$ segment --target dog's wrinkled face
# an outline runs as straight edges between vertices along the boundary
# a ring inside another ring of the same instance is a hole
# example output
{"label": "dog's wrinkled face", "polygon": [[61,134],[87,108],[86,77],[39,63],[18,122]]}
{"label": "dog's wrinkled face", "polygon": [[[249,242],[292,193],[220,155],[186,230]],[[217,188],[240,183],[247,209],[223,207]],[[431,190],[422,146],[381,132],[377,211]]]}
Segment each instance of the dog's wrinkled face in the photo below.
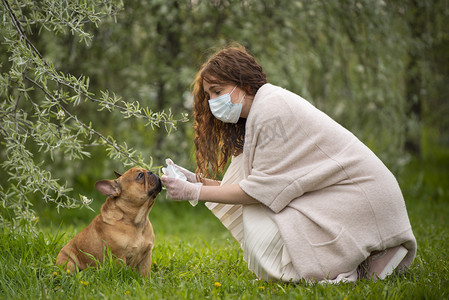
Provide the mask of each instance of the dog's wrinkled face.
{"label": "dog's wrinkled face", "polygon": [[141,168],[136,168],[131,169],[126,172],[116,180],[119,184],[121,188],[121,197],[125,197],[127,199],[141,199],[144,201],[149,198],[155,198],[162,188],[161,182],[158,176],[153,173]]}
{"label": "dog's wrinkled face", "polygon": [[122,175],[115,173],[119,177],[114,180],[106,180],[98,181],[95,186],[99,191],[105,195],[113,198],[118,197],[125,199],[137,205],[142,204],[149,199],[154,199],[162,189],[162,185],[158,176],[151,172],[145,169],[137,167],[133,167]]}

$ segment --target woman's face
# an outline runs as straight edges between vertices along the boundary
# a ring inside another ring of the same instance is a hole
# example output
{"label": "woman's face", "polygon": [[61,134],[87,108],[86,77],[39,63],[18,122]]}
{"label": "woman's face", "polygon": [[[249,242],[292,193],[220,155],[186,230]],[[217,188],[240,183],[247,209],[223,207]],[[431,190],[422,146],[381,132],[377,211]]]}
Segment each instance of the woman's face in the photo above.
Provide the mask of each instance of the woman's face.
{"label": "woman's face", "polygon": [[210,83],[206,81],[203,81],[204,90],[210,100],[214,99],[222,95],[232,92],[231,97],[231,102],[234,103],[239,103],[244,94],[238,87],[233,91],[235,85],[228,84],[222,83],[224,84],[218,83]]}
{"label": "woman's face", "polygon": [[[242,106],[242,111],[240,117],[245,118],[248,116],[249,110],[251,106],[253,97],[246,94],[245,91],[238,87],[233,84],[223,83],[210,83],[205,80],[204,79],[203,84],[204,90],[210,101],[211,100],[225,94],[230,93],[231,102],[235,104],[242,102],[243,108]],[[211,81],[217,81],[212,76]],[[234,87],[236,89],[233,91]]]}

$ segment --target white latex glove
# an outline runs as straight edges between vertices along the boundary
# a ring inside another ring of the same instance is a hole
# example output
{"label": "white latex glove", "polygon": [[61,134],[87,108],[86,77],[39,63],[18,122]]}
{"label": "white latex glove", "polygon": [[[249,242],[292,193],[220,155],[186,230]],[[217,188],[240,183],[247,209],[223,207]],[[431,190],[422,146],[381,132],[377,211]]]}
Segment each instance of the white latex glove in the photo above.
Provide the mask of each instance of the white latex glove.
{"label": "white latex glove", "polygon": [[196,174],[180,166],[175,164],[171,159],[167,158],[166,160],[166,164],[168,165],[172,165],[178,170],[182,173],[183,173],[186,178],[188,182],[194,183],[198,182],[196,176]]}
{"label": "white latex glove", "polygon": [[167,196],[172,199],[178,201],[191,200],[198,201],[202,185],[202,183],[192,183],[180,179],[169,177],[166,174],[161,177],[162,184],[166,187]]}

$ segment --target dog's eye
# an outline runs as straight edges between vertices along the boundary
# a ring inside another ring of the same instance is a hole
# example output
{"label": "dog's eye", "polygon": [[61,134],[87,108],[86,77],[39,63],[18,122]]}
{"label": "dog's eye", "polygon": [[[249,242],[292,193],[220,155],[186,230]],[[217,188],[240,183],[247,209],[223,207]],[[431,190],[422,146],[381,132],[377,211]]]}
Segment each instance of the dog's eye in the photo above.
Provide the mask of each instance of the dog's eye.
{"label": "dog's eye", "polygon": [[139,173],[136,179],[139,180],[143,178],[144,177],[144,173],[140,172],[142,173]]}

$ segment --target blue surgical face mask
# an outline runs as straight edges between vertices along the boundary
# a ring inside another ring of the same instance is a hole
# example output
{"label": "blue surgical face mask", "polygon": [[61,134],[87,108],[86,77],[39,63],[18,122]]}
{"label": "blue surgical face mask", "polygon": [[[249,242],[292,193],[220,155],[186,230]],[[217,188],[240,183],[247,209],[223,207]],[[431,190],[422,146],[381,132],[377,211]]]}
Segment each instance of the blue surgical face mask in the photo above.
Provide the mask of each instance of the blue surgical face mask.
{"label": "blue surgical face mask", "polygon": [[242,108],[242,104],[245,94],[241,99],[240,103],[235,104],[231,102],[231,96],[230,96],[237,86],[235,86],[231,92],[220,96],[216,98],[208,100],[211,112],[218,119],[224,122],[229,123],[236,123],[239,119],[241,112]]}

